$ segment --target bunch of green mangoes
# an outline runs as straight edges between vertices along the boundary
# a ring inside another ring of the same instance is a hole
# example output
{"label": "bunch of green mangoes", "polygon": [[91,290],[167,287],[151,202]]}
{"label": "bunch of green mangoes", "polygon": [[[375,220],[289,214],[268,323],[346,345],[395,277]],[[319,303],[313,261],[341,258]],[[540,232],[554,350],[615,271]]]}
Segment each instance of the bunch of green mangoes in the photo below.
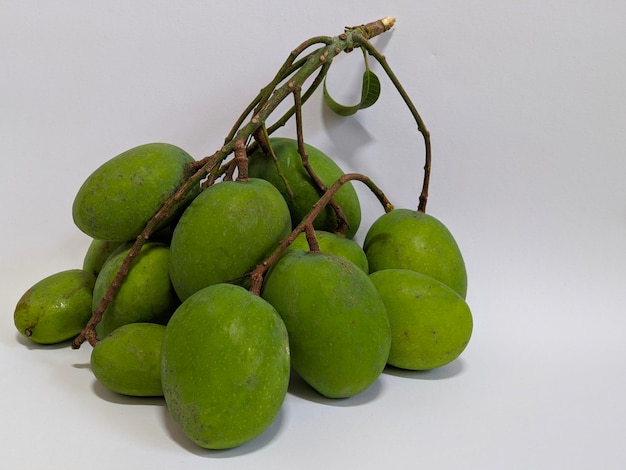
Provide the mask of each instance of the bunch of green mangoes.
{"label": "bunch of green mangoes", "polygon": [[[311,223],[320,250],[311,250],[305,233],[299,234],[265,273],[259,295],[251,292],[249,274],[269,258],[315,206],[322,194],[303,166],[295,139],[270,138],[273,156],[258,148],[248,156],[249,178],[242,180],[222,179],[203,189],[199,183],[166,218],[162,220],[142,246],[96,327],[98,340],[91,352],[91,370],[98,381],[113,392],[134,396],[163,396],[170,414],[192,441],[210,450],[236,447],[257,437],[273,423],[288,392],[290,373],[295,372],[322,396],[338,399],[354,396],[369,388],[387,367],[424,371],[449,364],[462,353],[472,336],[472,315],[466,302],[467,280],[464,262],[456,242],[442,222],[420,211],[396,208],[380,216],[370,227],[362,244],[353,239],[361,222],[361,206],[352,182],[345,184],[333,198],[344,213],[347,230],[338,234],[338,213],[327,205]],[[92,239],[81,268],[57,273],[33,285],[18,302],[13,317],[18,331],[32,342],[47,344],[69,341],[81,332],[108,291],[134,244],[152,217],[189,177],[194,158],[173,144],[151,143],[130,149],[104,163],[89,176],[78,191],[71,210],[76,226]],[[337,164],[320,150],[306,144],[310,165],[327,188],[344,174]]]}

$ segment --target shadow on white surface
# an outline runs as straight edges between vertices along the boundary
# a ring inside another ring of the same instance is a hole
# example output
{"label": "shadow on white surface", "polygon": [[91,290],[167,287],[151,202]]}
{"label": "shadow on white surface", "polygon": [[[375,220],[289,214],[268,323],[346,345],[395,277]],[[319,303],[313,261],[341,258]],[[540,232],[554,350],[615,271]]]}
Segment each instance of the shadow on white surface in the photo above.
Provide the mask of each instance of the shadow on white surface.
{"label": "shadow on white surface", "polygon": [[[165,401],[163,397],[140,397],[128,396],[116,393],[103,386],[97,379],[92,382],[92,390],[97,397],[110,403],[124,405],[142,405],[165,406]],[[84,366],[90,368],[89,364],[81,365],[76,364],[75,367],[81,368]]]}
{"label": "shadow on white surface", "polygon": [[16,342],[24,346],[30,350],[58,350],[63,349],[70,348],[70,344],[72,340],[68,340],[60,343],[50,344],[39,344],[32,341],[22,335],[18,332],[16,332],[15,335]]}
{"label": "shadow on white surface", "polygon": [[458,376],[465,370],[466,366],[462,358],[457,358],[456,360],[444,366],[434,369],[423,371],[415,371],[398,368],[389,365],[385,368],[384,373],[394,376],[419,380],[440,380],[449,379]]}
{"label": "shadow on white surface", "polygon": [[[160,407],[157,411],[160,415],[166,432],[174,442],[186,451],[202,457],[213,458],[230,458],[254,452],[271,442],[279,432],[283,422],[283,410],[281,410],[271,425],[259,436],[251,441],[236,448],[220,450],[205,449],[197,445],[186,436],[180,426],[172,418],[167,408],[164,397],[135,397],[118,394],[109,390],[94,379],[92,389],[97,397],[110,403],[121,405],[138,405]],[[83,365],[74,365],[82,368]]]}
{"label": "shadow on white surface", "polygon": [[206,449],[197,445],[186,436],[181,427],[172,418],[166,407],[164,405],[162,414],[164,426],[173,441],[189,452],[202,457],[211,458],[232,458],[255,452],[273,441],[283,425],[284,417],[284,406],[280,411],[270,426],[263,433],[252,440],[236,448],[219,450]]}
{"label": "shadow on white surface", "polygon": [[368,388],[362,392],[350,398],[342,398],[336,399],[324,397],[304,381],[296,372],[292,371],[290,381],[288,393],[299,398],[309,401],[326,405],[342,407],[347,407],[363,405],[368,403],[376,399],[380,395],[382,386],[381,381],[377,380]]}
{"label": "shadow on white surface", "polygon": [[322,106],[322,117],[326,131],[335,148],[319,148],[325,153],[341,162],[353,162],[355,156],[360,149],[375,141],[370,132],[356,119],[347,119],[334,113],[328,106]]}

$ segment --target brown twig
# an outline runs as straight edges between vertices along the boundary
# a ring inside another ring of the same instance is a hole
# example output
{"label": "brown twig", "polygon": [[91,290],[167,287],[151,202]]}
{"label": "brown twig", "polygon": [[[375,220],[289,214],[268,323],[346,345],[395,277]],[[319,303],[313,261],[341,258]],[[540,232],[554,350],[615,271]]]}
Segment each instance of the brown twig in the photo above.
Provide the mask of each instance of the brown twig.
{"label": "brown twig", "polygon": [[[386,212],[390,212],[394,207],[380,188],[368,177],[362,174],[356,173],[346,173],[328,188],[311,210],[293,230],[291,233],[280,242],[278,248],[266,259],[257,265],[250,273],[251,285],[249,290],[254,294],[260,295],[264,275],[270,267],[274,265],[280,258],[284,252],[302,232],[307,230],[307,227],[312,227],[312,223],[315,219],[324,209],[329,203],[338,190],[346,183],[350,181],[359,181],[365,184],[377,198]],[[307,240],[312,251],[319,250],[319,246],[314,238],[308,233]]]}
{"label": "brown twig", "polygon": [[[306,151],[303,134],[303,128],[301,90],[299,86],[294,90],[295,106],[295,115],[298,151],[300,155],[302,163],[313,183],[317,188],[321,195],[328,189],[313,169],[310,163],[308,154]],[[340,234],[345,234],[349,227],[349,223],[343,210],[333,197],[329,202],[329,204],[335,212],[337,221],[335,231]]]}
{"label": "brown twig", "polygon": [[177,190],[162,206],[144,228],[133,244],[128,254],[124,259],[120,268],[83,330],[73,341],[71,345],[73,349],[78,349],[86,340],[94,347],[98,341],[95,329],[109,305],[114,299],[130,269],[132,263],[139,254],[144,244],[159,227],[161,223],[173,213],[185,199],[190,191],[212,170],[214,166],[220,164],[216,153],[212,156],[208,157],[203,160],[204,165],[185,181]]}
{"label": "brown twig", "polygon": [[237,177],[237,181],[244,182],[249,180],[248,171],[248,163],[246,147],[244,140],[240,139],[235,143],[234,152],[234,161],[238,172]]}

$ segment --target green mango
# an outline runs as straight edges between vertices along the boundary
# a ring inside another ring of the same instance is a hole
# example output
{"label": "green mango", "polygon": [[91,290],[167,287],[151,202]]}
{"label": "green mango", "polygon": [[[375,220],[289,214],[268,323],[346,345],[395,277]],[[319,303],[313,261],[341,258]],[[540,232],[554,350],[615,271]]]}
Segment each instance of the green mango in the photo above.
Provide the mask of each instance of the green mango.
{"label": "green mango", "polygon": [[261,296],[274,306],[285,322],[289,336],[292,365],[295,371],[311,386],[321,394],[330,398],[351,397],[365,390],[378,378],[385,366],[390,348],[390,328],[385,306],[367,274],[346,259],[334,255],[293,250],[286,253],[266,274]]}
{"label": "green mango", "polygon": [[[169,318],[180,303],[171,283],[169,275],[170,250],[167,244],[157,242],[145,242],[138,256],[134,259],[128,274],[124,279],[120,288],[114,298],[105,311],[101,320],[96,327],[96,332],[99,338],[103,338],[117,328],[126,324],[139,322],[166,323]],[[124,244],[112,253],[96,279],[93,296],[93,307],[94,311],[105,294],[131,248],[131,244]]]}
{"label": "green mango", "polygon": [[[316,230],[316,236],[321,252],[340,256],[350,261],[356,265],[366,273],[369,273],[368,261],[364,251],[357,242],[336,233]],[[288,247],[287,250],[297,250],[309,251],[309,246],[305,234],[301,233]]]}
{"label": "green mango", "polygon": [[252,178],[245,182],[225,181],[217,183],[204,190],[187,208],[176,225],[171,242],[171,256],[170,275],[178,296],[183,300],[204,287],[225,282],[238,281],[277,248],[280,241],[291,232],[291,221],[287,205],[276,188],[262,179]]}
{"label": "green mango", "polygon": [[92,351],[90,361],[92,371],[97,380],[108,389],[119,394],[142,397],[162,396],[160,360],[161,356],[161,346],[166,326],[152,323],[131,323],[118,328],[97,343]]}
{"label": "green mango", "polygon": [[279,412],[287,392],[290,373],[289,341],[284,323],[270,304],[241,287],[229,284],[216,284],[200,290],[185,300],[175,312],[167,326],[162,346],[161,373],[164,394],[169,412],[190,439],[201,447],[213,449],[233,448],[253,439],[269,427]]}
{"label": "green mango", "polygon": [[368,259],[370,273],[385,269],[409,269],[433,277],[452,288],[465,299],[467,292],[467,275],[464,260],[456,241],[445,225],[433,216],[419,211],[399,208],[384,214],[374,221],[366,235],[363,246]]}
{"label": "green mango", "polygon": [[[173,145],[164,143],[150,143],[130,149],[109,160],[98,168],[87,178],[78,191],[73,202],[72,211],[73,219],[77,227],[86,234],[96,239],[126,242],[136,238],[142,231],[147,223],[163,204],[182,184],[190,175],[190,164],[195,160],[183,150]],[[200,188],[194,188],[180,206],[179,212],[197,193]],[[162,228],[169,224],[179,213],[176,211],[159,226]]]}
{"label": "green mango", "polygon": [[469,307],[464,299],[451,288],[431,277],[410,270],[400,269],[387,269],[370,274],[370,278],[380,295],[386,307],[391,327],[391,346],[388,363],[396,367],[413,370],[427,370],[443,366],[453,361],[463,352],[470,340],[473,328],[473,318]]}
{"label": "green mango", "polygon": [[14,323],[17,329],[23,336],[36,343],[43,344],[55,344],[71,339],[80,333],[91,317],[92,295],[96,278],[92,273],[77,268],[56,273],[41,280],[26,291],[17,303],[14,313]]}
{"label": "green mango", "polygon": [[[84,256],[83,265],[83,270],[90,272],[97,276],[110,255],[127,242],[106,240],[92,239]],[[164,243],[169,244],[171,240],[171,234],[172,230],[169,226],[151,235],[150,241],[158,241]]]}
{"label": "green mango", "polygon": [[[253,177],[262,178],[270,182],[279,189],[288,204],[294,228],[298,225],[322,195],[313,182],[302,163],[298,148],[297,140],[277,137],[270,139],[270,143],[275,153],[277,161],[259,149],[249,154],[249,175]],[[352,184],[348,182],[335,194],[334,199],[345,213],[349,226],[345,236],[349,238],[353,238],[359,227],[361,220],[361,208],[357,194]],[[310,164],[314,171],[326,187],[330,186],[345,173],[333,160],[318,149],[310,145],[304,144]],[[337,218],[334,210],[329,204],[314,221],[314,228],[334,233],[337,227]]]}
{"label": "green mango", "polygon": [[125,242],[116,241],[93,239],[89,245],[84,257],[83,264],[83,270],[90,272],[97,276],[102,268],[107,259],[115,250],[121,246]]}

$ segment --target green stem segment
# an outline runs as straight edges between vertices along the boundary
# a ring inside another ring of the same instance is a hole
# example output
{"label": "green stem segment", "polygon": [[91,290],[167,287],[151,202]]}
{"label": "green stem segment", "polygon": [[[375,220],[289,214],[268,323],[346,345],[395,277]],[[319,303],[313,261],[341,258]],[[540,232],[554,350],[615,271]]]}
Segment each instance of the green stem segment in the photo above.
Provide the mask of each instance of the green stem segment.
{"label": "green stem segment", "polygon": [[425,155],[424,174],[421,193],[419,199],[418,211],[425,212],[427,203],[430,178],[432,155],[430,134],[424,122],[408,94],[389,65],[385,57],[368,41],[358,35],[355,39],[356,44],[376,59],[392,82],[415,120],[419,131],[423,136],[425,148]]}

